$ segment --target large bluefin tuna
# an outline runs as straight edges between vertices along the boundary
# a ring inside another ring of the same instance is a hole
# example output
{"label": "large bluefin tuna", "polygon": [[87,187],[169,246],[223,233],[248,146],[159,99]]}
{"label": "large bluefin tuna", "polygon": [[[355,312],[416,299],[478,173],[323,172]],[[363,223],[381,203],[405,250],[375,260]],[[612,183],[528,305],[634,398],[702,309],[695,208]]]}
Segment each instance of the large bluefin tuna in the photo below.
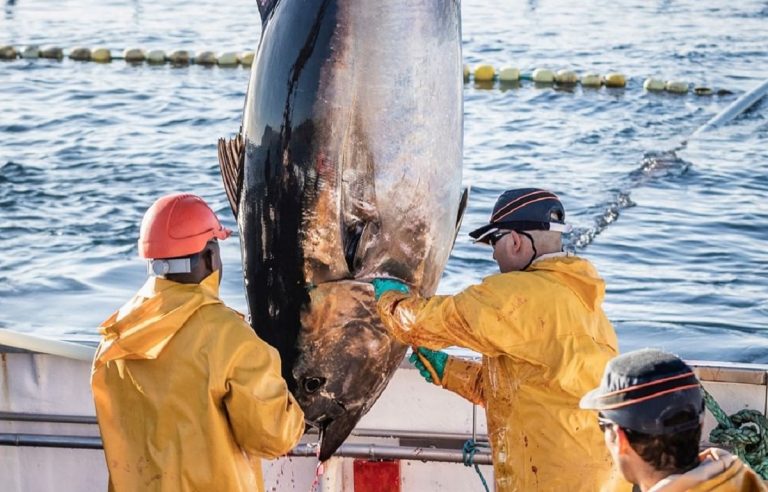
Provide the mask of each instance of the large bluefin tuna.
{"label": "large bluefin tuna", "polygon": [[465,194],[461,196],[462,123],[463,119],[459,0],[259,0],[263,31],[251,74],[240,134],[229,142],[219,141],[219,156],[226,190],[239,225],[247,297],[252,325],[258,334],[281,352],[283,374],[305,412],[307,421],[322,431],[320,458],[327,460],[380,395],[407,349],[386,335],[377,314],[371,285],[365,281],[378,276],[403,279],[416,293],[433,295],[451,249]]}

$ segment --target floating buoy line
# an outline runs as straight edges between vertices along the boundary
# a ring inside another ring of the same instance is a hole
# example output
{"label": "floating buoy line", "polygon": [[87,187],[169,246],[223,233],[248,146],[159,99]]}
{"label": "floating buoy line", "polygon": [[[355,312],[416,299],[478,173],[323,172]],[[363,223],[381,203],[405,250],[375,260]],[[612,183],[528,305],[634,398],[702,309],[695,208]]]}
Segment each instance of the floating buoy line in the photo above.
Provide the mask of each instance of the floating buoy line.
{"label": "floating buoy line", "polygon": [[[251,67],[256,53],[252,51],[228,52],[219,53],[212,51],[204,51],[197,53],[187,50],[176,50],[168,52],[161,50],[146,50],[139,48],[130,48],[116,54],[112,49],[101,47],[94,48],[82,47],[75,47],[68,50],[55,46],[29,46],[18,48],[11,45],[0,46],[0,60],[37,59],[61,60],[66,59],[81,62],[109,63],[120,60],[133,64],[171,64],[175,66],[193,65],[231,67]],[[545,68],[538,68],[527,74],[514,67],[501,67],[497,69],[491,64],[481,64],[472,68],[465,64],[463,74],[465,83],[474,82],[477,89],[514,88],[525,82],[532,82],[538,85],[554,85],[562,87],[573,87],[579,85],[585,88],[598,89],[602,87],[620,89],[627,88],[627,78],[624,74],[617,72],[602,74],[588,72],[580,75],[571,70],[560,70],[556,72]],[[642,86],[645,91],[678,94],[692,93],[699,96],[728,95],[733,93],[725,89],[716,90],[710,87],[679,80],[668,80],[650,77],[644,79]]]}

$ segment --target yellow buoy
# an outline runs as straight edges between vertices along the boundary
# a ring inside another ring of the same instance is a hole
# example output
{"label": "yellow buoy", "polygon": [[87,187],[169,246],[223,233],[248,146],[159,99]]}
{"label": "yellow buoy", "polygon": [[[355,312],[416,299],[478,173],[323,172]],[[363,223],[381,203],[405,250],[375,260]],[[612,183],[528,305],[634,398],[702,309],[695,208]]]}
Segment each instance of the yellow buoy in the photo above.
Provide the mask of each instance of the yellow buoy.
{"label": "yellow buoy", "polygon": [[21,58],[28,59],[36,59],[40,57],[40,48],[36,45],[31,45],[24,48],[21,52]]}
{"label": "yellow buoy", "polygon": [[663,80],[651,78],[647,78],[643,84],[643,88],[647,91],[663,91],[665,88],[665,83]]}
{"label": "yellow buoy", "polygon": [[215,53],[211,51],[204,51],[195,56],[194,62],[201,65],[213,65],[217,63],[217,58]]}
{"label": "yellow buoy", "polygon": [[665,89],[669,92],[683,94],[687,93],[689,89],[689,83],[682,81],[673,81],[671,80],[666,82]]}
{"label": "yellow buoy", "polygon": [[91,56],[91,60],[95,62],[104,63],[109,63],[112,59],[111,53],[109,49],[105,48],[97,48],[92,51]]}
{"label": "yellow buoy", "polygon": [[0,59],[14,59],[17,57],[17,53],[16,49],[12,46],[8,45],[9,46],[0,46]]}
{"label": "yellow buoy", "polygon": [[226,67],[235,66],[238,64],[238,60],[237,53],[231,52],[226,52],[218,55],[217,60],[219,66],[224,66]]}
{"label": "yellow buoy", "polygon": [[609,73],[605,75],[604,79],[604,83],[606,87],[615,88],[622,88],[626,86],[626,79],[624,75],[620,73],[612,72],[614,73]]}
{"label": "yellow buoy", "polygon": [[535,69],[532,73],[532,80],[537,83],[545,84],[552,83],[555,79],[555,75],[551,70],[547,69]]}
{"label": "yellow buoy", "polygon": [[166,53],[162,50],[152,50],[147,53],[146,58],[148,63],[156,64],[160,64],[164,63],[167,59]]}
{"label": "yellow buoy", "polygon": [[238,54],[238,61],[244,66],[251,66],[253,62],[255,55],[256,54],[252,51],[245,51]]}
{"label": "yellow buoy", "polygon": [[520,77],[520,70],[516,68],[510,67],[502,67],[499,71],[498,77],[500,82],[506,83],[509,82],[515,82],[519,81]]}
{"label": "yellow buoy", "polygon": [[54,46],[49,46],[41,49],[40,54],[41,58],[62,60],[63,56],[63,52],[62,48]]}
{"label": "yellow buoy", "polygon": [[700,86],[698,86],[693,89],[695,94],[701,96],[709,96],[713,94],[713,90],[711,88]]}
{"label": "yellow buoy", "polygon": [[568,85],[572,85],[578,83],[579,79],[578,75],[574,72],[569,70],[559,70],[555,76],[555,81],[559,84]]}
{"label": "yellow buoy", "polygon": [[584,87],[588,87],[593,88],[602,86],[602,80],[599,74],[591,73],[587,73],[581,77],[581,85]]}
{"label": "yellow buoy", "polygon": [[146,59],[146,55],[143,49],[136,48],[128,48],[130,49],[125,49],[123,53],[123,57],[126,62],[130,62],[134,63],[138,62],[142,62]]}
{"label": "yellow buoy", "polygon": [[77,61],[89,61],[91,58],[91,50],[86,47],[75,47],[70,50],[68,55],[70,59]]}
{"label": "yellow buoy", "polygon": [[474,78],[476,82],[486,82],[493,81],[495,74],[495,70],[493,66],[488,64],[485,64],[475,67]]}
{"label": "yellow buoy", "polygon": [[190,59],[193,58],[187,50],[177,50],[170,53],[167,57],[168,61],[174,64],[183,65],[190,63]]}

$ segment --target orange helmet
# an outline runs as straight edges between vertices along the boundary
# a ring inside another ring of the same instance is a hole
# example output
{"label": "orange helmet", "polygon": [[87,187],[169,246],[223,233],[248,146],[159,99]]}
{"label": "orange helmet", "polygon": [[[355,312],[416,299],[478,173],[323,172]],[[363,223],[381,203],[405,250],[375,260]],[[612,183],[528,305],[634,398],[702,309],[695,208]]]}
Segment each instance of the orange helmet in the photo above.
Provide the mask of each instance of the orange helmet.
{"label": "orange helmet", "polygon": [[171,194],[160,198],[148,209],[142,220],[138,244],[140,257],[147,259],[161,259],[188,256],[202,251],[208,241],[215,238],[223,240],[231,236],[231,231],[222,226],[215,214],[202,198],[191,194]]}

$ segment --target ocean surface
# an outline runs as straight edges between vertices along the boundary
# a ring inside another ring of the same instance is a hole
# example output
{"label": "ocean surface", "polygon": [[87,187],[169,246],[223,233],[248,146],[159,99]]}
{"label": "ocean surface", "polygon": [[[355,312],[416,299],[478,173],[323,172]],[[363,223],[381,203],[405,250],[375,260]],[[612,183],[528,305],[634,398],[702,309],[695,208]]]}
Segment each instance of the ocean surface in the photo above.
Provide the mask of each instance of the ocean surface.
{"label": "ocean surface", "polygon": [[[617,329],[622,350],[648,346],[661,347],[693,359],[768,362],[768,105],[766,101],[718,130],[681,145],[694,130],[768,76],[768,2],[761,0],[502,1],[464,0],[462,7],[465,62],[516,66],[526,73],[537,67],[603,73],[616,70],[630,77],[626,89],[560,89],[524,83],[515,88],[465,85],[465,182],[473,186],[469,208],[439,291],[452,293],[497,271],[489,249],[472,245],[465,233],[483,223],[498,194],[509,187],[536,186],[549,188],[560,194],[576,232],[566,239],[568,246],[593,261],[607,282],[605,310]],[[96,327],[139,288],[145,277],[145,266],[137,257],[136,241],[142,214],[157,196],[170,192],[193,191],[209,201],[229,228],[236,229],[219,177],[215,141],[238,131],[249,69],[81,63],[65,59],[0,61],[0,327],[64,338],[97,338]],[[207,1],[4,0],[0,14],[0,45],[106,46],[117,52],[127,47],[226,51],[257,47],[261,26],[255,0]],[[245,307],[238,239],[224,242],[224,301],[243,311]],[[676,79],[727,91],[709,97],[645,93],[641,87],[645,76]]]}

